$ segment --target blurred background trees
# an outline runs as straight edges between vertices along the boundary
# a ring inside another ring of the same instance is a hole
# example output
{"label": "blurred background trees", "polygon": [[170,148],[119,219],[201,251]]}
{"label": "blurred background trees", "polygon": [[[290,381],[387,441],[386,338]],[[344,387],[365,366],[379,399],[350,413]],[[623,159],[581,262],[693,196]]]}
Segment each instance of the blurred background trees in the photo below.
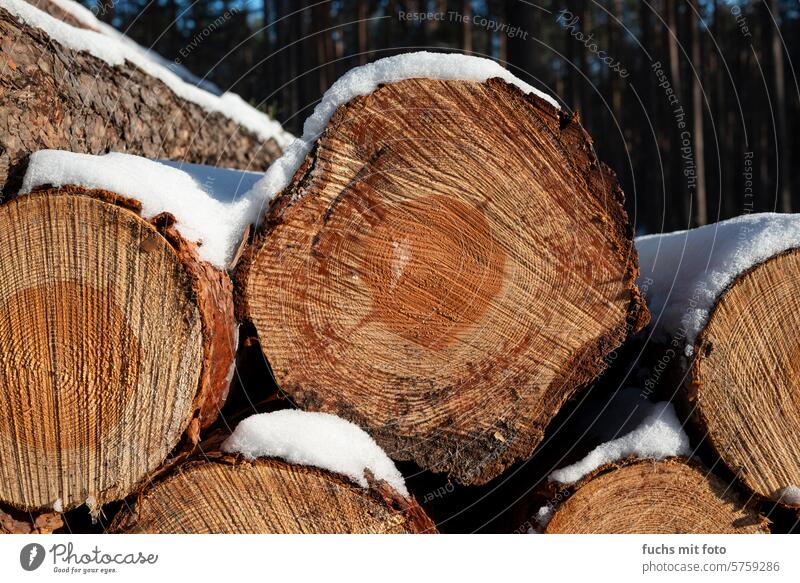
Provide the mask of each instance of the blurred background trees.
{"label": "blurred background trees", "polygon": [[479,0],[331,0],[83,0],[98,16],[147,46],[267,111],[295,133],[327,88],[348,69],[378,58],[410,50],[455,50],[498,60],[527,82],[558,96],[567,109],[577,111],[594,139],[598,156],[617,171],[626,193],[628,209],[638,233],[679,229],[753,211],[800,211],[798,122],[800,93],[793,63],[800,37],[800,6],[797,1],[619,0]]}

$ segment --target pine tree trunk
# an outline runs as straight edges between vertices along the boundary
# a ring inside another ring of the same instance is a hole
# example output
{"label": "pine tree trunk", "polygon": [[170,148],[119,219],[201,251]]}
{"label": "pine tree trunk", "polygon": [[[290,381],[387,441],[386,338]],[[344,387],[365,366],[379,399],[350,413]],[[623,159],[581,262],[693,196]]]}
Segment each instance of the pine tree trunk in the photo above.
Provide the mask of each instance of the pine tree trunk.
{"label": "pine tree trunk", "polygon": [[496,78],[484,83],[414,79],[385,86],[340,108],[290,184],[273,202],[260,233],[240,263],[237,275],[241,316],[254,324],[278,384],[304,408],[334,412],[368,429],[389,454],[453,476],[464,484],[483,483],[498,475],[507,465],[530,455],[561,405],[605,368],[604,357],[648,319],[634,282],[638,268],[616,176],[593,157],[590,138],[572,117]]}
{"label": "pine tree trunk", "polygon": [[260,459],[252,462],[211,453],[208,460],[188,462],[141,494],[132,510],[123,510],[116,518],[110,530],[118,532],[141,533],[318,534],[371,533],[375,534],[436,533],[436,527],[413,498],[404,498],[385,483],[371,483],[369,489],[364,489],[333,473],[306,466],[297,466],[270,459]]}
{"label": "pine tree trunk", "polygon": [[769,533],[767,522],[727,484],[720,480],[699,464],[677,458],[661,461],[641,460],[609,465],[600,468],[577,484],[566,488],[553,485],[543,498],[559,501],[551,506],[552,515],[543,530],[547,534],[681,534],[686,533],[709,534],[741,534]]}
{"label": "pine tree trunk", "polygon": [[230,278],[198,258],[195,246],[182,239],[172,225],[171,215],[159,215],[149,222],[138,216],[138,204],[109,192],[67,187],[40,191],[11,200],[0,207],[0,361],[0,497],[1,501],[23,510],[69,509],[85,503],[96,512],[104,502],[125,497],[160,465],[185,433],[187,447],[197,442],[199,430],[215,420],[230,383],[237,343]]}
{"label": "pine tree trunk", "polygon": [[3,71],[0,81],[0,187],[3,195],[16,193],[27,156],[39,149],[61,149],[83,153],[100,154],[110,151],[121,151],[156,159],[184,160],[188,162],[249,169],[263,169],[282,152],[273,139],[265,142],[223,115],[208,112],[198,105],[180,98],[164,84],[130,63],[113,67],[90,54],[71,50],[50,39],[43,31],[21,23],[8,11],[0,6],[0,61]]}

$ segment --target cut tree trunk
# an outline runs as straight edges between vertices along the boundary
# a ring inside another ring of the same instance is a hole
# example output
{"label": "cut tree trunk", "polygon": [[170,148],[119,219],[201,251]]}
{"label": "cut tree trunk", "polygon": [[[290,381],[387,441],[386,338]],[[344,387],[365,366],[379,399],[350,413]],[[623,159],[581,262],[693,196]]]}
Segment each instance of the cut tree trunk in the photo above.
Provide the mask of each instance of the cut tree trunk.
{"label": "cut tree trunk", "polygon": [[8,11],[0,7],[0,185],[3,195],[15,194],[22,176],[27,156],[40,149],[61,149],[81,153],[100,154],[116,150],[155,159],[168,159],[220,166],[262,170],[282,152],[274,139],[264,141],[220,113],[209,113],[200,106],[177,96],[168,86],[130,63],[113,67],[90,54],[69,49],[52,40],[41,30],[21,23]]}
{"label": "cut tree trunk", "polygon": [[335,474],[309,467],[291,465],[280,461],[261,459],[251,462],[228,456],[206,461],[190,461],[140,495],[132,510],[123,510],[112,525],[111,531],[133,533],[256,533],[273,534],[356,533],[436,533],[435,526],[415,501],[401,496],[385,483],[371,484],[369,489],[361,488]]}
{"label": "cut tree trunk", "polygon": [[616,176],[594,158],[589,137],[577,122],[548,103],[498,79],[479,82],[411,79],[382,87],[339,108],[288,187],[273,202],[262,228],[241,261],[237,276],[241,316],[254,324],[278,384],[303,408],[337,413],[369,431],[390,455],[454,477],[463,484],[484,483],[533,452],[549,422],[566,400],[605,369],[604,357],[647,321],[648,315],[634,282],[639,269]]}
{"label": "cut tree trunk", "polygon": [[677,534],[681,533],[714,534],[723,533],[740,534],[769,533],[767,522],[731,488],[698,464],[677,458],[662,461],[640,460],[603,466],[576,485],[561,491],[561,498],[567,497],[553,509],[551,518],[544,529],[544,534],[601,534]]}
{"label": "cut tree trunk", "polygon": [[51,508],[67,510],[85,502],[96,512],[104,502],[125,497],[162,463],[188,429],[186,445],[197,443],[199,430],[214,421],[230,383],[236,346],[231,284],[227,275],[198,259],[195,246],[183,240],[174,228],[171,215],[159,215],[149,222],[139,217],[137,203],[106,192],[69,187],[44,190],[10,200],[0,207],[0,460],[0,500],[23,510]]}
{"label": "cut tree trunk", "polygon": [[698,335],[685,383],[689,411],[697,423],[698,433],[706,438],[723,461],[745,486],[758,495],[791,506],[782,496],[784,488],[800,485],[800,333],[800,250],[790,250],[757,265],[737,278],[718,298],[704,330]]}

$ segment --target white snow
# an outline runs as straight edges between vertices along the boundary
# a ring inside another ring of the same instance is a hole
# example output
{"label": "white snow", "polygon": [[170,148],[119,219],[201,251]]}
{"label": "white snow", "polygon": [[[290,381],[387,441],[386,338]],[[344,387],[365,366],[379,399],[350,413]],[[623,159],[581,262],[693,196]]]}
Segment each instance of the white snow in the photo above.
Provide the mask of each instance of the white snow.
{"label": "white snow", "polygon": [[673,405],[668,402],[654,403],[642,402],[651,409],[638,428],[623,436],[599,445],[583,459],[571,465],[552,472],[548,478],[552,481],[567,484],[576,482],[603,465],[624,459],[630,456],[635,456],[639,458],[660,460],[668,457],[682,455],[687,456],[691,454],[689,439],[675,413]]}
{"label": "white snow", "polygon": [[545,528],[551,519],[554,511],[553,507],[551,505],[547,505],[541,507],[538,511],[535,517],[537,524],[542,531]]}
{"label": "white snow", "polygon": [[63,502],[61,498],[59,498],[53,503],[52,507],[54,511],[58,513],[62,513],[63,511]]}
{"label": "white snow", "polygon": [[788,486],[779,491],[779,500],[787,504],[794,505],[800,505],[800,487],[794,486]]}
{"label": "white snow", "polygon": [[484,58],[459,54],[437,53],[422,51],[392,56],[352,69],[342,76],[328,89],[310,117],[306,119],[302,136],[284,150],[284,155],[272,164],[257,187],[262,190],[264,199],[270,199],[286,187],[310,150],[318,136],[322,133],[335,110],[358,96],[370,94],[381,84],[389,84],[412,78],[426,78],[442,80],[467,80],[483,82],[492,77],[498,77],[518,87],[526,93],[533,93],[559,109],[558,101],[519,79],[495,62]]}
{"label": "white snow", "polygon": [[40,186],[51,185],[55,187],[73,185],[106,190],[137,200],[142,204],[142,217],[149,219],[163,212],[171,213],[176,219],[176,228],[183,237],[200,245],[198,251],[200,258],[224,270],[232,260],[247,226],[256,222],[262,210],[262,202],[254,197],[252,187],[262,175],[256,173],[169,162],[160,162],[126,154],[114,153],[98,156],[51,150],[43,150],[32,154],[20,193],[27,193]]}
{"label": "white snow", "polygon": [[100,31],[90,30],[74,27],[55,18],[22,0],[0,0],[0,4],[21,22],[44,31],[50,38],[71,49],[88,53],[112,66],[121,65],[126,61],[138,67],[148,74],[164,82],[177,96],[197,104],[208,112],[218,112],[248,129],[264,140],[272,138],[284,149],[295,139],[292,135],[284,131],[279,123],[254,108],[232,93],[225,93],[220,96],[199,87],[191,80],[198,80],[184,68],[175,66],[165,67],[166,60],[143,48],[109,26],[101,22],[87,9],[65,0],[56,3],[72,14],[83,23]]}
{"label": "white snow", "polygon": [[409,496],[403,477],[386,454],[369,435],[356,425],[339,417],[325,413],[294,410],[281,410],[275,412],[254,415],[240,422],[232,434],[222,445],[223,452],[239,452],[250,460],[259,457],[276,457],[295,464],[309,465],[344,475],[363,487],[368,486],[364,470],[369,470],[376,479],[385,481],[403,496]]}
{"label": "white snow", "polygon": [[685,337],[685,354],[690,357],[698,333],[703,329],[717,298],[735,278],[755,265],[791,248],[800,247],[800,214],[759,213],[746,215],[691,230],[638,237],[635,241],[640,263],[639,283],[653,316],[651,323],[654,339],[664,341],[681,336]]}

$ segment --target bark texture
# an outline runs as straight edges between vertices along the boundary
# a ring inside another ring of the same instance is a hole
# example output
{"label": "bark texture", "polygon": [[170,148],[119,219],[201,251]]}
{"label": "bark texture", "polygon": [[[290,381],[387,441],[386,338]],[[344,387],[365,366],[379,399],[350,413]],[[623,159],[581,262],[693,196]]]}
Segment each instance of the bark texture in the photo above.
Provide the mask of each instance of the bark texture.
{"label": "bark texture", "polygon": [[706,534],[742,534],[769,533],[767,522],[730,487],[699,464],[678,458],[673,458],[662,461],[636,460],[604,466],[561,494],[565,500],[555,507],[552,516],[544,529],[544,534],[681,534],[685,533]]}
{"label": "bark texture", "polygon": [[68,510],[85,502],[95,511],[102,503],[127,496],[161,464],[186,433],[188,447],[197,442],[200,429],[214,421],[229,386],[237,346],[230,279],[199,260],[194,246],[180,239],[168,215],[159,215],[151,223],[139,217],[137,203],[110,193],[69,187],[44,190],[10,200],[0,207],[0,460],[0,501],[25,510],[39,510],[54,506]]}
{"label": "bark texture", "polygon": [[155,159],[184,160],[188,162],[261,171],[282,152],[272,138],[266,142],[219,113],[209,113],[198,105],[178,97],[163,83],[130,64],[112,67],[89,54],[71,50],[50,39],[44,32],[21,23],[0,6],[0,171],[0,190],[6,195],[15,193],[22,176],[27,156],[40,149],[59,149],[92,154],[120,151]]}
{"label": "bark texture", "polygon": [[616,175],[594,157],[589,136],[574,118],[500,80],[473,82],[414,79],[386,85],[339,108],[290,184],[272,203],[262,229],[240,263],[237,276],[241,316],[254,324],[277,382],[301,407],[338,414],[369,430],[390,456],[453,475],[461,484],[481,484],[500,474],[506,466],[530,455],[542,438],[545,427],[566,400],[605,369],[604,357],[649,318],[634,281],[639,269]]}
{"label": "bark texture", "polygon": [[413,499],[402,497],[385,483],[371,484],[369,489],[361,488],[335,474],[309,467],[291,465],[280,461],[264,459],[249,462],[238,458],[211,453],[208,461],[190,461],[140,495],[131,511],[123,510],[113,522],[112,531],[134,533],[247,533],[259,534],[372,533],[436,533],[436,527]]}

